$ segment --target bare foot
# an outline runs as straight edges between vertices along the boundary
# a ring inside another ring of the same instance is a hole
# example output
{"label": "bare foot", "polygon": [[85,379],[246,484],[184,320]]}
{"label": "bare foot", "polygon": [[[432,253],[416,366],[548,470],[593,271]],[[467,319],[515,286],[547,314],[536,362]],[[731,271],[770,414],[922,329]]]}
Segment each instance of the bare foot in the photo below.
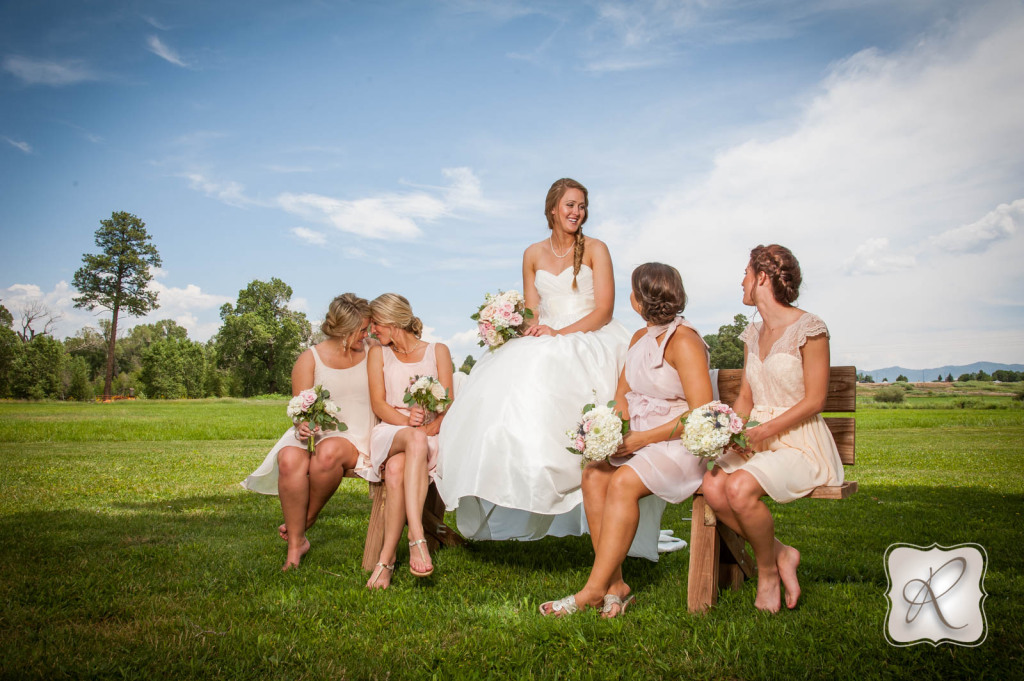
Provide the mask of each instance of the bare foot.
{"label": "bare foot", "polygon": [[781,607],[781,589],[778,569],[770,571],[768,570],[759,570],[758,575],[757,592],[755,600],[755,607],[762,611],[773,613],[777,613]]}
{"label": "bare foot", "polygon": [[382,561],[377,563],[366,585],[367,589],[385,589],[389,587],[395,566],[393,559],[390,564],[386,564]]}
{"label": "bare foot", "polygon": [[298,568],[302,558],[310,549],[310,545],[308,538],[304,538],[302,544],[295,551],[289,546],[288,555],[285,565],[282,567],[282,571],[287,571]]}
{"label": "bare foot", "polygon": [[278,528],[278,532],[281,539],[287,541],[288,533],[286,525],[283,522]]}
{"label": "bare foot", "polygon": [[787,608],[794,609],[797,605],[801,592],[797,574],[797,569],[800,562],[800,552],[794,548],[780,543],[776,549],[776,563],[781,581],[785,589],[785,597]]}

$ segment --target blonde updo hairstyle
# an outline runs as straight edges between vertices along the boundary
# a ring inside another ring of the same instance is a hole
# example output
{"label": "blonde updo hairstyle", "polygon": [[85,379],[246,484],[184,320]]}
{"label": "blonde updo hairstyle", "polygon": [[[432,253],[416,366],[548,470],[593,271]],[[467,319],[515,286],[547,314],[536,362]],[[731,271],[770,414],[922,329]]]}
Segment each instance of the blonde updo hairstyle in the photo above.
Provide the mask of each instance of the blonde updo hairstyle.
{"label": "blonde updo hairstyle", "polygon": [[801,271],[798,261],[789,249],[776,243],[766,246],[760,245],[751,250],[750,257],[750,266],[755,274],[763,273],[767,275],[774,296],[777,302],[786,305],[790,305],[797,300],[802,279]]}
{"label": "blonde updo hairstyle", "polygon": [[399,328],[411,333],[417,338],[421,337],[423,326],[422,321],[417,317],[413,315],[410,303],[405,297],[394,293],[386,293],[379,296],[370,302],[371,315],[374,322]]}
{"label": "blonde updo hairstyle", "polygon": [[657,325],[667,324],[684,311],[687,302],[687,298],[680,273],[670,265],[652,262],[643,264],[634,269],[631,279],[633,295],[638,304],[642,318],[649,323]]}
{"label": "blonde updo hairstyle", "polygon": [[371,316],[371,310],[368,301],[351,293],[344,293],[334,298],[331,302],[324,320],[319,328],[328,338],[342,339],[346,338],[361,328],[363,320]]}
{"label": "blonde updo hairstyle", "polygon": [[578,290],[576,278],[580,270],[583,260],[585,240],[582,229],[589,215],[589,199],[587,189],[580,183],[570,178],[562,178],[552,184],[547,194],[545,202],[545,216],[547,220],[549,229],[553,231],[555,222],[553,212],[568,189],[577,189],[583,193],[585,205],[588,209],[583,214],[575,234],[573,265],[573,290]]}

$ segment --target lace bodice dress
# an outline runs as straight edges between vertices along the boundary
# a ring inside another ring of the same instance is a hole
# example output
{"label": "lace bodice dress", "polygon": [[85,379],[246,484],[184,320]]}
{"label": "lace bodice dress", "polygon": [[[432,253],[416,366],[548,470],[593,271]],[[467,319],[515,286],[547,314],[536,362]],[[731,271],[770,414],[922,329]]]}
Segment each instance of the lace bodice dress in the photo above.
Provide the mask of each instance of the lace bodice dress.
{"label": "lace bodice dress", "polygon": [[[314,360],[314,385],[321,385],[330,392],[330,399],[339,406],[342,421],[347,427],[346,432],[328,431],[315,436],[317,443],[332,437],[342,437],[353,443],[360,455],[354,472],[366,478],[370,469],[369,447],[371,430],[377,421],[370,405],[366,360],[365,355],[360,362],[346,369],[335,369],[326,365],[319,356],[316,347],[311,347]],[[259,468],[239,484],[246,489],[268,495],[276,495],[278,491],[278,452],[287,445],[306,449],[306,442],[298,439],[295,434],[295,427],[290,427],[266,456]]]}
{"label": "lace bodice dress", "polygon": [[[457,510],[458,529],[467,537],[480,540],[531,539],[580,534],[586,531],[582,502],[580,457],[565,450],[569,442],[565,432],[577,424],[584,404],[612,400],[630,336],[624,327],[614,320],[597,331],[514,339],[493,351],[485,352],[457,393],[440,431],[440,456],[435,483],[449,510]],[[571,267],[558,274],[537,270],[534,281],[540,297],[538,322],[560,329],[581,319],[595,309],[593,272],[584,264],[577,277],[577,290],[573,291]],[[641,522],[654,522],[653,542],[647,547],[634,546],[630,554],[656,559],[658,510],[649,509]]]}
{"label": "lace bodice dress", "polygon": [[[743,469],[750,472],[775,501],[786,502],[805,496],[820,485],[840,485],[843,480],[843,468],[834,440],[820,413],[765,442],[766,449],[755,453],[747,460],[733,452],[718,459],[718,464],[728,473]],[[747,347],[745,375],[752,392],[754,405],[750,417],[762,423],[778,417],[805,397],[801,348],[809,338],[829,333],[825,324],[816,314],[804,313],[799,319],[788,326],[762,361],[758,342],[763,323],[752,323],[739,335]]]}

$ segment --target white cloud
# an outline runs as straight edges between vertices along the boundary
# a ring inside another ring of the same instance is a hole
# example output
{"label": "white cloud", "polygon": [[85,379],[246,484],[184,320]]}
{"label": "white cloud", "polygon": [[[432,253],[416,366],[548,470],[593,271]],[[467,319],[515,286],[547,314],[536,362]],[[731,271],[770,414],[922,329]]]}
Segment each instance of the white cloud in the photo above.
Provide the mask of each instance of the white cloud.
{"label": "white cloud", "polygon": [[326,235],[320,232],[301,227],[295,227],[290,230],[295,236],[313,245],[323,246],[327,244]]}
{"label": "white cloud", "polygon": [[210,179],[200,173],[186,173],[181,176],[189,180],[190,186],[194,190],[199,191],[228,205],[239,207],[246,207],[257,202],[246,195],[243,184],[233,181],[222,182]]}
{"label": "white cloud", "polygon": [[486,211],[494,209],[498,205],[484,199],[480,181],[470,168],[459,167],[442,169],[442,174],[450,183],[443,187],[428,187],[429,191],[416,191],[404,193],[391,193],[373,197],[345,200],[313,193],[282,193],[277,198],[278,205],[285,211],[312,221],[329,224],[342,231],[373,239],[392,240],[414,240],[422,235],[421,222],[429,223],[444,217],[457,216],[460,211]]}
{"label": "white cloud", "polygon": [[33,154],[33,149],[29,143],[22,141],[18,141],[14,140],[9,137],[4,136],[3,139],[11,145],[16,148],[27,154]]}
{"label": "white cloud", "polygon": [[[1024,11],[1017,7],[998,16],[983,11],[898,53],[865,50],[836,65],[793,120],[774,122],[785,133],[751,139],[721,150],[703,177],[690,178],[686,186],[669,188],[653,211],[607,216],[614,228],[608,238],[618,267],[625,271],[646,260],[666,261],[680,268],[690,294],[690,316],[714,329],[740,310],[739,283],[750,248],[760,243],[782,243],[792,248],[802,263],[805,285],[801,304],[821,314],[833,329],[833,361],[875,353],[899,327],[914,330],[898,349],[903,366],[933,366],[973,357],[940,355],[931,340],[937,327],[958,328],[964,337],[992,332],[1006,322],[1005,310],[978,306],[978,300],[996,299],[1007,290],[1007,273],[1018,271],[1024,240],[1008,238],[1021,222],[1017,202],[976,221],[1007,195],[1019,195],[1024,147],[1024,59]],[[976,260],[952,259],[971,240],[1001,244]],[[948,354],[962,352],[950,344]]]}
{"label": "white cloud", "polygon": [[888,239],[883,237],[869,239],[858,247],[851,256],[844,261],[844,270],[851,274],[883,274],[913,268],[917,262],[913,255],[899,255],[891,252]]}
{"label": "white cloud", "polygon": [[17,56],[7,56],[3,62],[3,68],[26,83],[56,86],[70,85],[82,82],[99,80],[99,76],[88,67],[80,60],[66,60],[56,61]]}
{"label": "white cloud", "polygon": [[1019,199],[1010,204],[1002,204],[979,220],[973,223],[949,230],[931,238],[931,242],[936,248],[954,253],[981,253],[994,244],[1012,237],[1024,222],[1024,199]]}
{"label": "white cloud", "polygon": [[160,38],[154,35],[147,36],[147,44],[150,51],[161,58],[175,65],[185,68],[189,68],[189,64],[186,63],[175,50],[161,41]]}

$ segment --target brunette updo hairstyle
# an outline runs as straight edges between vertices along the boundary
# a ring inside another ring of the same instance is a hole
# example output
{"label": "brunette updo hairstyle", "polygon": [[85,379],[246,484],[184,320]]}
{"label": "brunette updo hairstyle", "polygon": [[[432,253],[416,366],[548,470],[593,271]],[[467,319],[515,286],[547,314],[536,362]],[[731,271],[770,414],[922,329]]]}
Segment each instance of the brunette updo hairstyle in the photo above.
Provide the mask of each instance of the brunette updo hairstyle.
{"label": "brunette updo hairstyle", "polygon": [[545,216],[548,223],[549,231],[554,229],[554,217],[552,213],[568,189],[579,189],[583,194],[587,209],[583,214],[575,234],[573,266],[573,290],[577,289],[576,278],[580,270],[583,261],[584,247],[585,241],[582,228],[589,215],[589,201],[587,189],[579,182],[569,178],[562,178],[552,184],[547,194],[545,202]]}
{"label": "brunette updo hairstyle", "polygon": [[370,302],[371,316],[375,322],[400,328],[411,333],[417,338],[421,337],[423,326],[422,321],[417,317],[413,315],[410,303],[405,297],[394,293],[386,293],[379,296]]}
{"label": "brunette updo hairstyle", "polygon": [[644,320],[655,325],[667,324],[684,311],[687,298],[680,274],[673,266],[660,263],[645,263],[634,269],[631,280],[633,294],[640,308],[640,313]]}
{"label": "brunette updo hairstyle", "polygon": [[797,300],[802,279],[801,271],[798,261],[789,249],[780,245],[772,244],[767,246],[760,245],[751,250],[750,257],[750,266],[755,274],[763,273],[767,275],[776,301],[786,305],[790,305]]}
{"label": "brunette updo hairstyle", "polygon": [[320,327],[325,336],[332,338],[346,338],[360,328],[364,319],[371,317],[371,310],[368,301],[351,293],[344,293],[334,298],[331,302],[324,320]]}

